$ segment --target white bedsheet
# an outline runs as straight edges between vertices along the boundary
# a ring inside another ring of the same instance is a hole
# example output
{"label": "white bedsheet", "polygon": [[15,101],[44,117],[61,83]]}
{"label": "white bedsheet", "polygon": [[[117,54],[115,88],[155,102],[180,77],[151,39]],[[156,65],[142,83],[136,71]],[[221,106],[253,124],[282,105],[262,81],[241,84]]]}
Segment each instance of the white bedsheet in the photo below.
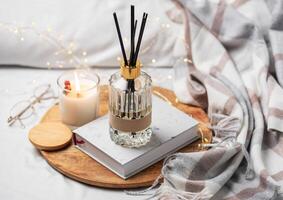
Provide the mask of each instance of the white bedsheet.
{"label": "white bedsheet", "polygon": [[[64,176],[49,166],[46,162],[28,140],[28,130],[37,123],[42,115],[53,102],[42,105],[36,107],[37,115],[26,123],[26,128],[24,129],[17,126],[13,127],[9,127],[6,122],[11,106],[20,100],[26,99],[32,95],[33,88],[40,84],[47,83],[51,83],[56,91],[56,79],[62,71],[58,70],[28,69],[18,68],[0,68],[0,152],[0,200],[61,200],[65,199],[72,200],[94,200],[105,199],[110,200],[125,199],[141,199],[142,197],[129,196],[125,194],[123,190],[113,190],[94,187],[79,183]],[[152,75],[154,84],[169,88],[172,88],[172,81],[170,81],[172,74],[172,69],[156,68],[150,68],[145,70]],[[96,69],[102,79],[102,83],[107,83],[109,74],[118,69]]]}

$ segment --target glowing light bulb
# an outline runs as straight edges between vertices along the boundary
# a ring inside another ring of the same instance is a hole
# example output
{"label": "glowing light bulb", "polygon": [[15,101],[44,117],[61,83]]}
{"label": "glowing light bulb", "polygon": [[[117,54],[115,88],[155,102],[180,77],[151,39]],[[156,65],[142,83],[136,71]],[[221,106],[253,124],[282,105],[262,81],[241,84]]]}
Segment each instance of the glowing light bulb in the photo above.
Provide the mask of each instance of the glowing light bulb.
{"label": "glowing light bulb", "polygon": [[47,30],[47,32],[52,32],[52,28],[50,27],[48,27]]}
{"label": "glowing light bulb", "polygon": [[72,41],[69,45],[71,48],[74,47],[74,43]]}

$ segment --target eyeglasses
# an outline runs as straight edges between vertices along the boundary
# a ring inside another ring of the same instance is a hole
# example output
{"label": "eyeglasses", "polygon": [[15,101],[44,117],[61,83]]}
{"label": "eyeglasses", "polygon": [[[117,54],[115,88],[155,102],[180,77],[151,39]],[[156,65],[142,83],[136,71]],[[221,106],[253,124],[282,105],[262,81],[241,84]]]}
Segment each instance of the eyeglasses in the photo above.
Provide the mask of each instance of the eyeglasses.
{"label": "eyeglasses", "polygon": [[10,127],[11,126],[16,122],[19,121],[22,127],[24,128],[26,126],[23,124],[23,120],[28,118],[32,116],[35,112],[35,105],[44,101],[57,98],[54,93],[52,89],[50,84],[46,84],[48,85],[41,85],[35,88],[33,92],[33,96],[28,100],[24,100],[17,103],[11,108],[10,112],[10,116],[9,116],[7,121]]}

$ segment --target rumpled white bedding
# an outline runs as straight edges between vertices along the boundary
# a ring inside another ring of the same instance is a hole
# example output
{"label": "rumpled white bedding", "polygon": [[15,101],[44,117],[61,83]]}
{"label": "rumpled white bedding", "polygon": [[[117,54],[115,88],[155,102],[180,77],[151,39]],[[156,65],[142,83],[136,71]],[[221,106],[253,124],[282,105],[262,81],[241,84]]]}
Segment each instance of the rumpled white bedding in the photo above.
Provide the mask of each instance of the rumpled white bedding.
{"label": "rumpled white bedding", "polygon": [[[135,197],[126,195],[123,190],[111,190],[88,186],[77,182],[65,177],[48,165],[38,152],[28,140],[28,132],[30,128],[37,124],[43,114],[53,102],[52,101],[36,106],[36,115],[30,119],[25,121],[26,128],[24,129],[17,126],[13,127],[9,127],[6,122],[11,107],[18,101],[28,99],[32,94],[33,88],[41,84],[50,83],[56,92],[56,80],[62,70],[26,69],[22,68],[0,68],[0,147],[0,200],[62,200],[66,199],[71,200],[98,200],[103,199],[112,200],[142,199],[142,197]],[[153,80],[154,84],[169,88],[172,88],[172,80],[171,82],[172,69],[157,69],[151,68],[145,70],[154,77]],[[109,77],[116,69],[96,69],[102,79],[102,83],[106,83]]]}
{"label": "rumpled white bedding", "polygon": [[120,65],[116,57],[121,56],[121,52],[112,14],[115,10],[118,16],[123,36],[128,39],[125,43],[127,51],[129,51],[130,21],[130,4],[136,5],[136,16],[140,23],[143,12],[148,12],[149,16],[140,52],[140,57],[144,65],[165,66],[172,66],[176,58],[180,56],[183,52],[176,51],[175,45],[184,44],[183,39],[183,29],[181,25],[173,23],[167,17],[166,11],[174,6],[171,1],[163,0],[145,0],[141,1],[135,0],[130,0],[126,1],[120,0],[86,0],[82,1],[74,0],[27,0],[23,1],[15,0],[1,0],[0,13],[0,64],[19,65],[38,67],[43,67],[64,68],[77,66],[76,59],[71,57],[70,53],[80,59],[81,64],[86,64],[90,66],[115,66]]}

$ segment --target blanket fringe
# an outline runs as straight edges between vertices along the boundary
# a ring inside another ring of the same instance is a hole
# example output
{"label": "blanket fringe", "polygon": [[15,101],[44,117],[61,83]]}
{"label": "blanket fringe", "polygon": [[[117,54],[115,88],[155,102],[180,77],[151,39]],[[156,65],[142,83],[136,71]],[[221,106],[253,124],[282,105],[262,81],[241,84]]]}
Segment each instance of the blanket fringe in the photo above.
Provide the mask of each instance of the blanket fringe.
{"label": "blanket fringe", "polygon": [[[202,144],[203,147],[215,148],[219,147],[226,148],[235,145],[240,144],[243,155],[247,162],[247,168],[245,173],[245,177],[247,180],[254,179],[255,175],[250,157],[246,148],[244,144],[238,143],[236,137],[241,128],[240,120],[234,117],[221,114],[217,113],[212,113],[212,126],[206,126],[210,129],[213,130],[215,134],[214,141],[216,143],[208,144]],[[160,199],[163,197],[170,197],[170,199],[193,200],[199,200],[208,199],[213,196],[205,193],[205,189],[197,193],[180,190],[178,190],[173,186],[175,185],[163,184],[157,189],[152,193],[148,193],[152,190],[159,185],[162,179],[168,180],[166,177],[166,173],[163,172],[165,168],[169,162],[179,156],[178,154],[173,154],[166,157],[163,163],[162,173],[160,174],[151,186],[143,190],[139,191],[129,191],[125,190],[127,195],[140,196],[145,195],[149,196],[147,199],[155,198]]]}

